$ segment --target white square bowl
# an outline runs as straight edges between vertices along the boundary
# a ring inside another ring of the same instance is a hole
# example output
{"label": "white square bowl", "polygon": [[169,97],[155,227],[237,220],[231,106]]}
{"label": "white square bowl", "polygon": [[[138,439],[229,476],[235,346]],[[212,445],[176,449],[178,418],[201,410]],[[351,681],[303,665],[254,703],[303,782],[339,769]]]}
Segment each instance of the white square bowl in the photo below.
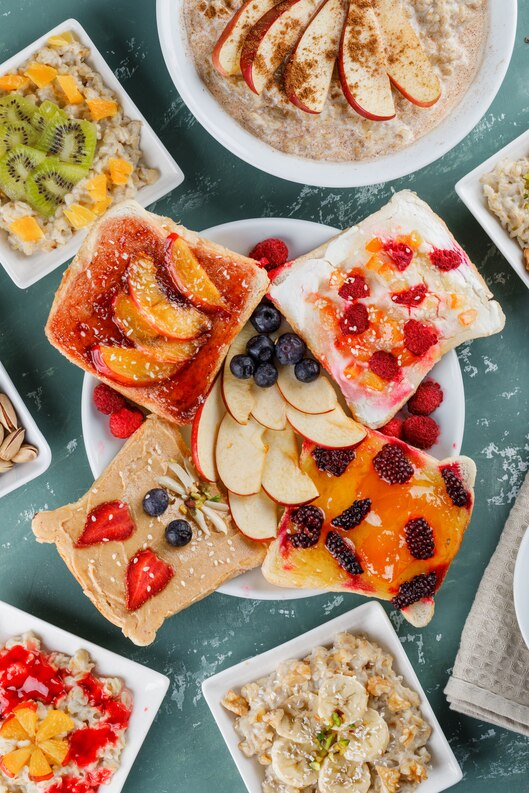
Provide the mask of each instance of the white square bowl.
{"label": "white square bowl", "polygon": [[204,696],[249,793],[260,793],[264,772],[255,758],[246,758],[237,746],[240,740],[234,729],[234,717],[221,704],[221,700],[230,688],[239,690],[241,686],[271,673],[276,669],[279,662],[293,658],[303,658],[317,646],[328,646],[332,644],[337,633],[344,631],[364,634],[391,654],[395,658],[394,668],[404,679],[404,683],[416,691],[421,698],[421,709],[426,720],[432,728],[432,735],[427,745],[433,757],[428,779],[419,786],[418,793],[440,793],[461,780],[462,772],[396,633],[382,606],[376,602],[369,602],[279,646],[227,669],[205,680],[202,686]]}
{"label": "white square bowl", "polygon": [[[140,146],[147,166],[159,170],[160,176],[154,184],[144,186],[137,192],[135,199],[144,207],[160,199],[181,184],[184,178],[182,171],[122,86],[86,32],[77,20],[69,19],[54,28],[0,65],[0,74],[18,69],[34,52],[44,45],[49,37],[70,30],[90,51],[87,62],[101,77],[104,84],[115,93],[126,115],[133,120],[140,120],[142,125]],[[0,230],[0,262],[15,284],[20,288],[26,288],[32,285],[74,256],[88,232],[89,226],[76,232],[67,243],[48,253],[38,253],[29,257],[9,247],[6,233]]]}
{"label": "white square bowl", "polygon": [[25,441],[34,445],[39,451],[38,456],[32,461],[15,465],[12,469],[4,473],[0,473],[0,498],[37,477],[47,470],[51,462],[52,457],[50,447],[37,426],[33,418],[10,378],[4,366],[0,363],[0,393],[4,393],[10,400],[16,412],[20,425],[26,430]]}
{"label": "white square bowl", "polygon": [[132,713],[126,736],[126,744],[120,757],[120,766],[108,784],[103,785],[105,793],[120,793],[154,719],[166,694],[170,681],[166,676],[112,652],[37,618],[6,603],[0,601],[0,644],[10,638],[32,630],[41,641],[44,649],[48,651],[61,651],[71,656],[80,648],[87,649],[96,665],[95,672],[104,677],[119,677],[133,694],[134,700]]}
{"label": "white square bowl", "polygon": [[508,231],[504,229],[499,220],[489,208],[480,181],[483,176],[491,172],[501,160],[506,159],[516,160],[529,155],[529,131],[527,131],[488,159],[464,177],[457,183],[455,188],[458,195],[527,287],[529,287],[529,272],[525,269],[522,250],[516,240],[511,237]]}

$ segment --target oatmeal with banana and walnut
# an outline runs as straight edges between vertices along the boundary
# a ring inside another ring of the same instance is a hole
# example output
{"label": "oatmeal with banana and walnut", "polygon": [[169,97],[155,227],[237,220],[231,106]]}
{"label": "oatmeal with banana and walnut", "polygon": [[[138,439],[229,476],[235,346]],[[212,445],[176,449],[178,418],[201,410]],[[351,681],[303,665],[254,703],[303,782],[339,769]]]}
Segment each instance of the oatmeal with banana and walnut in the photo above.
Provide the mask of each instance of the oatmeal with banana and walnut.
{"label": "oatmeal with banana and walnut", "polygon": [[407,687],[393,669],[393,658],[378,645],[359,635],[340,632],[331,648],[317,647],[303,660],[294,659],[282,662],[272,674],[242,686],[240,693],[230,690],[222,701],[223,706],[236,715],[235,728],[241,739],[239,747],[246,757],[255,757],[264,768],[263,793],[317,793],[369,793],[409,793],[427,778],[431,757],[426,745],[432,730],[421,714],[419,695]]}
{"label": "oatmeal with banana and walnut", "polygon": [[282,152],[316,160],[351,161],[380,156],[400,150],[425,135],[445,119],[461,100],[472,82],[481,61],[487,25],[487,0],[403,0],[403,10],[408,16],[441,87],[441,97],[430,107],[420,107],[393,88],[395,117],[384,121],[372,120],[359,114],[350,106],[340,86],[338,65],[334,66],[330,87],[322,112],[305,112],[287,99],[285,60],[276,72],[274,78],[259,95],[251,91],[240,73],[222,77],[214,66],[211,53],[230,19],[241,6],[241,0],[183,0],[183,22],[187,28],[189,46],[198,74],[208,89],[225,111],[249,132]]}

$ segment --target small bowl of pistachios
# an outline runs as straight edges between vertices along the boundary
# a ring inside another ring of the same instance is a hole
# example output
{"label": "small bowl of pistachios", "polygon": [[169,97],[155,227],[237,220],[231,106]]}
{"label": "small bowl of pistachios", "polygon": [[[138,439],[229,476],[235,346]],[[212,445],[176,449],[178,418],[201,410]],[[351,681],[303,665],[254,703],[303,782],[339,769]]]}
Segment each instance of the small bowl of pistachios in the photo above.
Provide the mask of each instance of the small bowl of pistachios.
{"label": "small bowl of pistachios", "polygon": [[47,470],[51,461],[51,452],[49,446],[11,380],[4,367],[0,363],[0,498],[15,489],[27,483]]}

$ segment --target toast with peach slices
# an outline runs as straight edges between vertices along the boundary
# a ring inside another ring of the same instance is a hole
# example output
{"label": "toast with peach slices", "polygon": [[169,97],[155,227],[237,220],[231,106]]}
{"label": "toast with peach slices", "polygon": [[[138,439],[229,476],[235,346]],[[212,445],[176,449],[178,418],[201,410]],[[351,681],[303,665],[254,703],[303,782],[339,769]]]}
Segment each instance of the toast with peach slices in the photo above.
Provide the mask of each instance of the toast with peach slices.
{"label": "toast with peach slices", "polygon": [[269,282],[266,272],[252,260],[213,243],[166,218],[148,212],[134,201],[127,201],[112,208],[94,225],[66,273],[56,294],[46,326],[46,333],[51,343],[71,361],[145,408],[179,424],[190,422],[209,390],[231,343],[265,293]]}
{"label": "toast with peach slices", "polygon": [[[224,582],[261,564],[265,551],[263,544],[249,541],[233,526],[224,497],[213,485],[203,482],[194,472],[188,451],[175,424],[151,415],[127,442],[86,494],[77,502],[52,511],[36,513],[31,526],[39,542],[54,543],[64,561],[96,608],[138,646],[151,644],[164,620],[214,591]],[[177,548],[168,542],[164,529],[170,522],[182,519],[188,521],[192,534],[187,544]],[[146,494],[157,488],[164,488],[169,496],[166,509],[157,517],[148,515],[142,503]],[[190,490],[189,480],[193,480],[196,508],[191,508],[184,490]],[[215,499],[206,504],[205,497]]]}
{"label": "toast with peach slices", "polygon": [[465,341],[499,332],[506,322],[503,312],[467,255],[458,244],[443,221],[414,193],[406,190],[396,194],[382,209],[313,251],[275,271],[269,296],[340,387],[355,419],[372,429],[385,425],[410,398],[428,372],[446,352]]}
{"label": "toast with peach slices", "polygon": [[278,538],[270,545],[262,570],[269,583],[284,587],[319,588],[326,590],[352,592],[391,601],[414,626],[423,627],[431,620],[434,610],[434,597],[458,551],[472,515],[475,465],[468,457],[457,457],[440,462],[396,439],[390,439],[369,429],[364,440],[349,449],[330,450],[304,443],[300,468],[312,478],[320,496],[309,505],[286,510],[279,529]]}

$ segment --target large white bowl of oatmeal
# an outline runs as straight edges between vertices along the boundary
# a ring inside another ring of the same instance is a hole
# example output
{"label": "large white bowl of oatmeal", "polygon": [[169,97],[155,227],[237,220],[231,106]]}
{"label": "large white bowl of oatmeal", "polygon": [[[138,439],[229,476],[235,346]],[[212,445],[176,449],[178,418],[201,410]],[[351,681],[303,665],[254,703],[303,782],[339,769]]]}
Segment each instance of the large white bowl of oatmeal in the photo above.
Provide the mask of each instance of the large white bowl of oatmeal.
{"label": "large white bowl of oatmeal", "polygon": [[380,603],[368,603],[282,645],[221,672],[203,682],[204,695],[249,793],[342,793],[413,793],[439,793],[459,781],[463,775],[394,630]]}
{"label": "large white bowl of oatmeal", "polygon": [[516,0],[508,0],[500,4],[482,0],[404,0],[404,4],[441,83],[442,97],[430,107],[418,107],[394,91],[396,116],[389,121],[373,121],[361,116],[350,107],[340,89],[336,72],[322,113],[315,115],[304,112],[288,101],[278,77],[259,95],[252,93],[241,76],[222,77],[212,65],[212,51],[229,18],[240,5],[229,0],[158,0],[158,29],[165,60],[176,87],[186,104],[204,127],[221,143],[240,158],[266,172],[296,182],[329,187],[348,187],[379,183],[401,177],[434,161],[455,146],[475,125],[487,110],[502,83],[513,49],[517,12]]}

